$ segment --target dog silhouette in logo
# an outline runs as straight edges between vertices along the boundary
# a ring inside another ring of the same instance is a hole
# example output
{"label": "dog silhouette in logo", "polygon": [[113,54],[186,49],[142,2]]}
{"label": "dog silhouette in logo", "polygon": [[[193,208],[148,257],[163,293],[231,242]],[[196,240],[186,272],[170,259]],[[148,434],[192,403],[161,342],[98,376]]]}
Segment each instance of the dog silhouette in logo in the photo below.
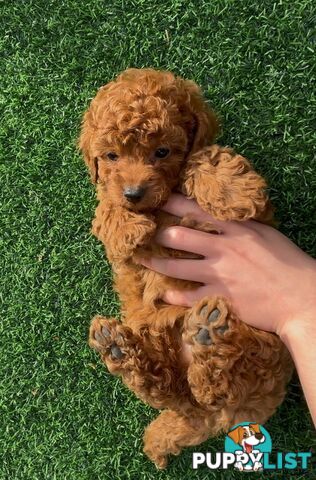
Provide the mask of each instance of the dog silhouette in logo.
{"label": "dog silhouette in logo", "polygon": [[[242,447],[242,450],[236,450],[234,455],[242,455],[243,453],[248,455],[252,453],[256,454],[261,452],[253,447],[265,441],[265,436],[261,431],[259,425],[254,423],[247,426],[239,426],[234,429],[227,434],[234,442]],[[250,470],[257,471],[262,469],[262,463],[257,461],[252,465],[248,464],[244,465],[241,461],[237,461],[234,466],[241,471],[246,470]]]}

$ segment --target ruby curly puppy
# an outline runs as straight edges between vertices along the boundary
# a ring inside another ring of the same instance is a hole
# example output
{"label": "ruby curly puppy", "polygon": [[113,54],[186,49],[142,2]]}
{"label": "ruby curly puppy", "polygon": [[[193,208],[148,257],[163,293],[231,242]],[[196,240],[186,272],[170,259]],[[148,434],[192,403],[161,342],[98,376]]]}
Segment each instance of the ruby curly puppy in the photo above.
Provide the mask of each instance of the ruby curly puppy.
{"label": "ruby curly puppy", "polygon": [[140,398],[154,407],[163,410],[145,431],[144,450],[160,469],[166,466],[168,454],[179,454],[182,447],[199,444],[210,436],[229,429],[241,421],[265,422],[283,400],[292,369],[290,357],[282,342],[273,334],[256,330],[240,321],[227,301],[219,297],[203,299],[191,308],[167,305],[161,299],[167,288],[193,289],[199,285],[164,276],[144,268],[138,261],[139,256],[154,256],[196,258],[192,254],[164,248],[155,244],[155,232],[160,228],[175,224],[175,233],[181,235],[181,225],[219,234],[212,224],[193,221],[189,214],[181,219],[158,210],[175,190],[193,199],[216,219],[241,221],[251,218],[270,223],[273,215],[265,190],[265,182],[253,169],[247,160],[230,149],[212,143],[218,130],[217,118],[208,106],[196,84],[167,72],[150,69],[129,69],[100,89],[84,116],[79,145],[97,190],[98,202],[92,232],[104,245],[114,272],[115,284],[122,306],[122,321],[98,316],[92,320],[89,342],[101,355],[110,372],[121,376],[126,385]]}

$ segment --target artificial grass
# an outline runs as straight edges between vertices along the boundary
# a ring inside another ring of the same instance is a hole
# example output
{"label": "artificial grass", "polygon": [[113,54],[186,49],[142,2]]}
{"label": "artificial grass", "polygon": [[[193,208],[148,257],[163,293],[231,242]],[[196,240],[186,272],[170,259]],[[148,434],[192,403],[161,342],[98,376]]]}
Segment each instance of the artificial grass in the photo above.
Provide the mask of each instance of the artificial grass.
{"label": "artificial grass", "polygon": [[[245,478],[235,471],[213,473],[204,468],[194,472],[191,468],[192,451],[223,451],[223,437],[213,439],[172,459],[167,470],[159,473],[143,454],[141,438],[144,428],[157,413],[137,400],[116,378],[110,376],[86,343],[89,321],[94,314],[117,315],[119,308],[111,287],[111,271],[105,260],[102,247],[89,233],[95,202],[93,189],[75,146],[82,113],[98,88],[128,66],[165,68],[192,79],[202,86],[207,97],[222,118],[223,132],[220,143],[230,145],[253,161],[269,182],[281,229],[310,254],[315,255],[315,123],[315,7],[312,1],[206,0],[176,0],[156,2],[141,0],[85,0],[32,0],[16,2],[1,1],[1,93],[2,120],[0,126],[1,221],[0,292],[1,296],[0,351],[0,480],[23,480],[168,479]],[[276,449],[283,451],[307,451],[314,442],[313,430],[301,391],[293,380],[287,399],[267,425]],[[286,478],[313,478],[315,474],[287,474]],[[283,480],[283,472],[264,475]]]}

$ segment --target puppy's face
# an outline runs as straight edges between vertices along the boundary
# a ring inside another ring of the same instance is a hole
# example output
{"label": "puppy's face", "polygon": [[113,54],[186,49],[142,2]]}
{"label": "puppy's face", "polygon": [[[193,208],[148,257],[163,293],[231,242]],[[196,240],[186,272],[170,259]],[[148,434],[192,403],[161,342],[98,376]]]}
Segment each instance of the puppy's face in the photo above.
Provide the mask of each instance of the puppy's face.
{"label": "puppy's face", "polygon": [[169,72],[130,69],[119,76],[117,80],[100,89],[85,115],[80,140],[80,145],[93,180],[98,182],[112,204],[138,211],[154,209],[164,203],[179,180],[179,175],[187,156],[210,142],[217,130],[217,123],[215,117],[206,105],[197,86],[192,82],[179,79]]}
{"label": "puppy's face", "polygon": [[122,109],[127,113],[123,122],[119,121],[121,112],[116,111],[112,119],[105,118],[102,124],[102,128],[94,144],[98,179],[113,203],[134,210],[143,210],[155,208],[166,201],[172,189],[177,184],[180,170],[188,150],[188,137],[184,127],[162,102],[160,99],[155,99],[155,108],[148,112],[145,100],[139,100],[137,107],[144,112],[139,118],[134,110],[130,111],[127,103],[122,105]]}

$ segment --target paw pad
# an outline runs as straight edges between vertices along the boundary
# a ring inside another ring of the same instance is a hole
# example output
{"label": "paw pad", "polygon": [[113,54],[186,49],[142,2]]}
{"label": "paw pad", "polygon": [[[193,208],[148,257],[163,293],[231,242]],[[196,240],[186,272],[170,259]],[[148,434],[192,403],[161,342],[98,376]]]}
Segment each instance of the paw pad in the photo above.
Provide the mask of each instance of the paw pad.
{"label": "paw pad", "polygon": [[207,320],[209,324],[210,323],[213,322],[217,320],[220,314],[219,308],[218,310],[217,308],[213,310],[209,315]]}
{"label": "paw pad", "polygon": [[120,360],[124,355],[120,348],[114,343],[111,347],[111,354],[112,358],[116,360]]}
{"label": "paw pad", "polygon": [[222,326],[215,329],[216,332],[222,335],[228,330],[228,326],[226,325],[224,326]]}
{"label": "paw pad", "polygon": [[104,325],[101,329],[103,337],[104,336],[105,337],[109,337],[110,335],[110,330],[106,327]]}
{"label": "paw pad", "polygon": [[102,343],[103,341],[103,337],[100,333],[96,331],[94,334],[94,336],[95,340],[99,343]]}
{"label": "paw pad", "polygon": [[195,340],[199,343],[203,345],[211,345],[212,343],[208,330],[205,328],[201,328],[198,333],[195,337]]}

